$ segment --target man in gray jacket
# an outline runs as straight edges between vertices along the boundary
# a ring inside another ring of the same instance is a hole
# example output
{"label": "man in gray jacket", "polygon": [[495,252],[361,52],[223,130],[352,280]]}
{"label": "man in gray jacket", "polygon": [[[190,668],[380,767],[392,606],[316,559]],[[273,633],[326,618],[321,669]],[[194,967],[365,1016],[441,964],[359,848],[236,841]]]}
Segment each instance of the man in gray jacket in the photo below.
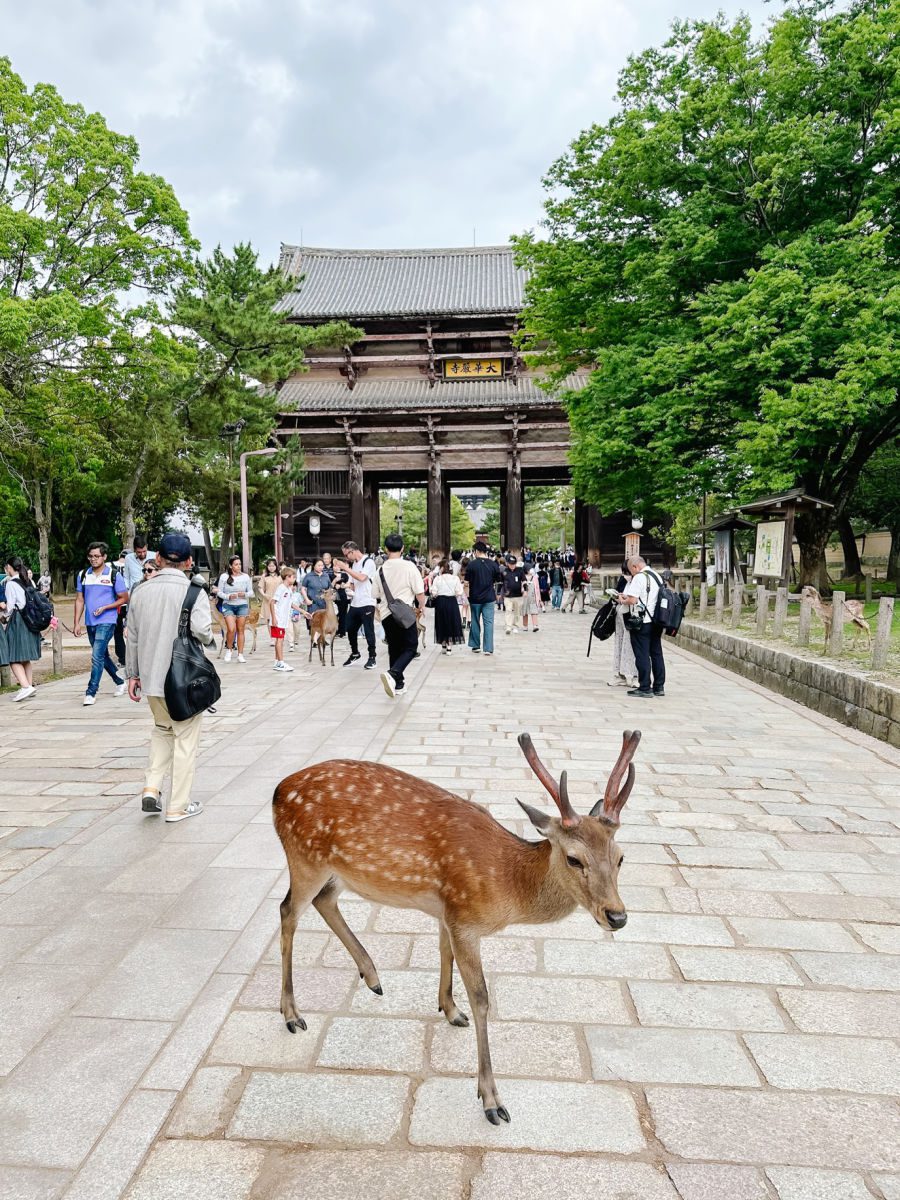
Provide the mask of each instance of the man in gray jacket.
{"label": "man in gray jacket", "polygon": [[[190,540],[183,534],[167,533],[160,541],[156,559],[159,570],[136,589],[129,608],[126,649],[126,669],[129,697],[136,702],[146,695],[154,722],[150,742],[149,762],[141,799],[143,812],[151,814],[162,813],[161,789],[166,776],[171,774],[171,787],[165,821],[176,822],[202,812],[202,803],[190,796],[196,765],[203,713],[179,722],[172,719],[165,703],[165,682],[171,663],[173,645],[193,563]],[[208,594],[202,589],[191,611],[190,628],[192,635],[204,645],[212,645],[211,612]]]}

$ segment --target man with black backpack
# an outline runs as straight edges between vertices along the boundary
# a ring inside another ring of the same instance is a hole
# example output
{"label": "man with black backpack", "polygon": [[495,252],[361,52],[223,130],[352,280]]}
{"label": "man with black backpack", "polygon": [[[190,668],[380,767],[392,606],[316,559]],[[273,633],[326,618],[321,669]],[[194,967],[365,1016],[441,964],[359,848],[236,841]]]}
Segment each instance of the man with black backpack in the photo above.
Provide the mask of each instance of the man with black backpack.
{"label": "man with black backpack", "polygon": [[628,606],[625,623],[630,635],[639,680],[638,687],[627,691],[628,696],[643,698],[660,697],[664,695],[666,675],[662,644],[665,625],[658,617],[661,599],[669,600],[662,592],[670,593],[660,576],[650,569],[640,555],[629,559],[627,565],[632,577],[618,598],[619,602]]}
{"label": "man with black backpack", "polygon": [[195,771],[203,716],[201,711],[180,721],[172,717],[166,697],[166,689],[180,617],[190,587],[192,591],[189,624],[190,635],[204,646],[213,643],[209,597],[204,588],[187,578],[193,566],[191,541],[182,533],[166,533],[160,541],[156,559],[159,570],[136,588],[129,607],[126,655],[129,697],[136,702],[146,695],[153,719],[148,767],[141,799],[143,813],[162,814],[161,790],[166,777],[171,774],[171,789],[166,811],[166,822],[177,822],[202,812],[202,802],[190,796]]}

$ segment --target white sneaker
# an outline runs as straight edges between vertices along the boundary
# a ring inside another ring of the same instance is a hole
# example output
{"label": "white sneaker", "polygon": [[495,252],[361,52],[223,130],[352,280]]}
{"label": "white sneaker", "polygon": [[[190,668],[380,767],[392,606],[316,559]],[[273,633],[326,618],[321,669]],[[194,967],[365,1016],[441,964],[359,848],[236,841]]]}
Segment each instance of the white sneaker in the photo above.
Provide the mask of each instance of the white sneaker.
{"label": "white sneaker", "polygon": [[282,672],[286,673],[290,673],[294,672],[295,668],[288,663],[283,661],[281,667]]}
{"label": "white sneaker", "polygon": [[380,677],[383,687],[387,695],[391,698],[395,698],[397,689],[395,680],[388,671],[383,671]]}
{"label": "white sneaker", "polygon": [[191,800],[185,810],[181,811],[168,812],[165,819],[167,823],[174,823],[199,814],[203,812],[203,806],[201,801],[197,800]]}
{"label": "white sneaker", "polygon": [[620,686],[630,686],[629,681],[619,674],[612,679],[607,681],[607,685],[611,687]]}
{"label": "white sneaker", "polygon": [[224,660],[226,663],[231,662],[232,658],[232,652],[230,649],[225,651]]}
{"label": "white sneaker", "polygon": [[115,686],[115,696],[119,697],[125,695],[127,692],[127,683],[122,683]]}
{"label": "white sneaker", "polygon": [[85,694],[83,701],[83,706],[89,706],[94,705],[96,701],[96,697],[91,695]]}
{"label": "white sneaker", "polygon": [[20,702],[32,696],[36,693],[36,688],[31,685],[24,688],[20,687],[18,692],[13,698],[13,702]]}
{"label": "white sneaker", "polygon": [[240,663],[244,663],[247,661],[242,653],[238,653],[237,660]]}

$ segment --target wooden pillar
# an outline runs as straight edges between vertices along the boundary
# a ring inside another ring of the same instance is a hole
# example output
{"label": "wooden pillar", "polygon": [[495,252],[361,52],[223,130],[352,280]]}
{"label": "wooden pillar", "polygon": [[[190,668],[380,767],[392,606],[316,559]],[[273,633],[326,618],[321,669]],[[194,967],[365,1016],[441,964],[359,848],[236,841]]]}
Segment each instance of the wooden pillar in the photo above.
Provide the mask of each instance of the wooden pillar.
{"label": "wooden pillar", "polygon": [[355,453],[351,453],[349,466],[350,532],[350,539],[356,542],[361,547],[365,546],[366,533],[365,520],[364,474],[360,457]]}
{"label": "wooden pillar", "polygon": [[706,620],[708,605],[708,586],[704,579],[700,586],[699,608],[697,618],[701,622]]}
{"label": "wooden pillar", "polygon": [[524,544],[524,490],[522,485],[520,465],[517,452],[513,451],[509,456],[507,468],[504,537],[505,547],[508,552],[520,554]]}
{"label": "wooden pillar", "polygon": [[791,582],[793,555],[792,550],[793,546],[796,505],[792,502],[786,506],[785,515],[785,525],[781,585],[790,589]]}
{"label": "wooden pillar", "polygon": [[449,555],[452,548],[451,543],[451,490],[449,484],[445,483],[442,488],[441,503],[441,527],[442,543],[444,547],[444,554]]}
{"label": "wooden pillar", "polygon": [[812,608],[812,604],[808,597],[801,594],[800,612],[798,630],[798,639],[797,644],[800,646],[808,646],[810,641],[810,635]]}
{"label": "wooden pillar", "polygon": [[788,608],[788,587],[779,587],[776,592],[773,632],[774,637],[779,638],[783,637]]}
{"label": "wooden pillar", "polygon": [[594,504],[584,504],[584,518],[585,552],[588,562],[595,567],[600,566],[602,561],[601,545],[602,533],[602,520],[600,511]]}
{"label": "wooden pillar", "polygon": [[506,537],[507,527],[507,504],[505,487],[499,488],[499,508],[500,544],[499,548],[505,552],[507,547]]}
{"label": "wooden pillar", "polygon": [[759,585],[756,590],[756,599],[757,635],[765,637],[768,617],[770,593],[765,586]]}
{"label": "wooden pillar", "polygon": [[891,597],[881,597],[879,605],[879,610],[872,657],[872,666],[874,670],[884,670],[887,664],[887,659],[890,642],[895,603],[895,599]]}
{"label": "wooden pillar", "polygon": [[430,565],[433,555],[444,556],[448,550],[444,537],[444,489],[441,469],[440,458],[436,455],[432,460],[428,480],[426,503],[426,560]]}
{"label": "wooden pillar", "polygon": [[365,529],[365,541],[361,544],[367,552],[374,553],[379,547],[381,542],[380,519],[380,497],[377,479],[368,474],[364,478],[363,492],[365,515],[364,521]]}
{"label": "wooden pillar", "polygon": [[838,590],[833,592],[832,601],[832,621],[830,638],[826,646],[826,650],[832,657],[840,657],[843,650],[843,643],[845,612],[844,608],[846,595],[843,591]]}
{"label": "wooden pillar", "polygon": [[738,628],[741,620],[744,588],[741,583],[735,583],[732,592],[732,605],[731,624],[732,628]]}

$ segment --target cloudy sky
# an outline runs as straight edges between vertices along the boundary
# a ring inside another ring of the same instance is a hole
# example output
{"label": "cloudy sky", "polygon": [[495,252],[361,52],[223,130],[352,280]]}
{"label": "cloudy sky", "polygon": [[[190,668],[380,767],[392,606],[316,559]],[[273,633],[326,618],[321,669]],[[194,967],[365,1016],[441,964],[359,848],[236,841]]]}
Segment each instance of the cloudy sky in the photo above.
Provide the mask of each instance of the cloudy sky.
{"label": "cloudy sky", "polygon": [[55,84],[66,99],[103,113],[111,127],[138,137],[144,168],[171,181],[205,249],[249,239],[267,261],[275,257],[282,241],[318,246],[389,247],[472,245],[500,243],[541,220],[541,175],[579,130],[612,114],[617,73],[629,54],[663,41],[672,19],[747,11],[760,26],[773,11],[758,0],[155,0],[0,0],[0,50],[30,85],[42,80]]}

